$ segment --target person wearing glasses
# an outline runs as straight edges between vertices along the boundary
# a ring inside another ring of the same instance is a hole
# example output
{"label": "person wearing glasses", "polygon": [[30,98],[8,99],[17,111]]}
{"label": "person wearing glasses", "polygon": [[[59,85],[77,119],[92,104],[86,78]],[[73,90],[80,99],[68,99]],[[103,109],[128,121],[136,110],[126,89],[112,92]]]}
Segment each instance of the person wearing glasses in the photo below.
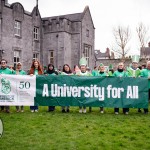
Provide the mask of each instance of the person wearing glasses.
{"label": "person wearing glasses", "polygon": [[[9,75],[13,74],[13,71],[8,68],[7,65],[7,61],[4,59],[3,58],[0,62],[1,66],[0,70],[0,74],[11,74]],[[8,106],[1,106],[1,111],[4,111],[4,107],[6,112],[6,113],[10,113],[10,107]]]}

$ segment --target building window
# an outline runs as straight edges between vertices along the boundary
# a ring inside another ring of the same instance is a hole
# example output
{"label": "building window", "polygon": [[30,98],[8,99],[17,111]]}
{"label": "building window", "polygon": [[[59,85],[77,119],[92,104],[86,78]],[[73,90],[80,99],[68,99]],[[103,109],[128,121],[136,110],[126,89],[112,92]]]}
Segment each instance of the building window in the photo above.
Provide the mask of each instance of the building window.
{"label": "building window", "polygon": [[89,59],[91,47],[92,46],[86,45],[84,47],[84,53],[83,51],[84,55],[85,59],[86,57],[87,62],[87,66],[89,66]]}
{"label": "building window", "polygon": [[20,51],[16,50],[14,52],[14,68],[16,68],[16,65],[19,61],[20,63]]}
{"label": "building window", "polygon": [[86,37],[89,37],[89,31],[90,30],[86,29]]}
{"label": "building window", "polygon": [[50,58],[49,62],[52,64],[54,64],[54,51],[50,51],[50,57],[48,58]]}
{"label": "building window", "polygon": [[34,36],[34,40],[39,40],[38,35],[39,37],[39,28],[35,27],[34,27],[34,31],[33,36]]}
{"label": "building window", "polygon": [[38,60],[39,58],[39,54],[37,53],[33,53],[33,60]]}
{"label": "building window", "polygon": [[17,21],[15,21],[15,25],[14,28],[15,32],[15,36],[21,36],[21,22]]}

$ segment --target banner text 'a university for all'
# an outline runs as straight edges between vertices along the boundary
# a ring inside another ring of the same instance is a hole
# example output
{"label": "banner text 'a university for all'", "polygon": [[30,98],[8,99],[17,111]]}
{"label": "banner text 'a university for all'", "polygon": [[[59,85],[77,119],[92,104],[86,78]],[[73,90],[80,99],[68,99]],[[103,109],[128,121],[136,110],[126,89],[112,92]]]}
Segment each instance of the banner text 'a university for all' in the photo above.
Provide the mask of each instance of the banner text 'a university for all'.
{"label": "banner text 'a university for all'", "polygon": [[32,105],[51,106],[88,106],[101,107],[99,106],[108,107],[113,107],[134,108],[132,107],[139,108],[148,108],[148,80],[144,78],[135,78],[135,79],[127,77],[128,78],[112,77],[90,77],[68,76],[49,76],[41,75],[43,76],[13,75],[0,75],[0,105],[10,105],[14,106],[21,105],[28,106]]}

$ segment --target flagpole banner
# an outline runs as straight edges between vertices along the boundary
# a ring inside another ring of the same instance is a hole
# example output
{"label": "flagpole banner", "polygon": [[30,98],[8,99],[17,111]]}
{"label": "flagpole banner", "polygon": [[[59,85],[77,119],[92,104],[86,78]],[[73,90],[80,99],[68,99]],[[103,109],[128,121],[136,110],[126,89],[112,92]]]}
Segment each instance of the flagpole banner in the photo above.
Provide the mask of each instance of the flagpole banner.
{"label": "flagpole banner", "polygon": [[36,76],[22,75],[7,75],[1,74],[0,77],[0,105],[3,106],[23,106],[21,105],[27,106],[34,105],[34,100],[36,93]]}
{"label": "flagpole banner", "polygon": [[63,76],[59,75],[61,76],[37,76],[36,79],[36,90],[35,105],[48,106],[81,106],[104,107],[109,107],[130,108],[148,108],[148,79],[144,78],[121,77],[91,77],[69,76]]}

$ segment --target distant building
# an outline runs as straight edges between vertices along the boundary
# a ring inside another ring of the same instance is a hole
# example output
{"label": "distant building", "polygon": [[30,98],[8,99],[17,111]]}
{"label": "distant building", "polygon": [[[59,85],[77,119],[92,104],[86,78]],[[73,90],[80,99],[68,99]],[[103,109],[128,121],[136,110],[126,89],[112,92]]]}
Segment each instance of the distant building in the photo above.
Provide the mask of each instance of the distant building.
{"label": "distant building", "polygon": [[100,50],[95,50],[95,56],[96,60],[107,59],[114,59],[114,53],[112,52],[110,52],[109,47],[108,49],[107,47],[105,52],[101,52]]}
{"label": "distant building", "polygon": [[74,64],[78,64],[79,60],[82,56],[85,56],[88,62],[88,66],[91,68],[94,64],[94,54],[95,30],[91,14],[88,5],[83,12],[74,14],[64,15],[52,17],[43,18],[42,19],[38,8],[38,4],[34,7],[32,12],[28,12],[24,10],[24,8],[21,4],[17,2],[10,5],[7,0],[0,0],[0,59],[4,58],[8,60],[8,63],[15,66],[18,61],[22,62],[24,69],[28,70],[31,64],[32,59],[38,58],[44,67],[49,63],[53,63],[57,68],[62,68],[63,64],[67,63],[73,68]]}
{"label": "distant building", "polygon": [[148,44],[148,47],[145,47],[141,48],[140,53],[140,58],[143,59],[148,59],[149,61],[150,57],[150,41]]}

